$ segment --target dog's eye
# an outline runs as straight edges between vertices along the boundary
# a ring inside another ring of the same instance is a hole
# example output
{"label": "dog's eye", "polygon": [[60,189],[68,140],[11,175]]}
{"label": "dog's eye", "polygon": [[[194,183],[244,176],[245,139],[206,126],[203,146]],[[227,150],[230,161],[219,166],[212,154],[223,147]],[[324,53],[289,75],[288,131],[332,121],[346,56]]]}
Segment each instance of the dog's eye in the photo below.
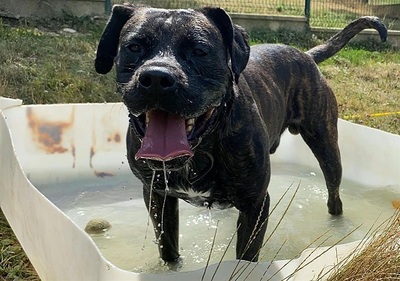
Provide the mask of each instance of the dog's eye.
{"label": "dog's eye", "polygon": [[197,48],[193,50],[193,55],[197,57],[202,57],[207,55],[207,52],[201,49]]}
{"label": "dog's eye", "polygon": [[131,50],[133,52],[141,52],[141,48],[139,44],[131,44],[128,46],[129,50]]}

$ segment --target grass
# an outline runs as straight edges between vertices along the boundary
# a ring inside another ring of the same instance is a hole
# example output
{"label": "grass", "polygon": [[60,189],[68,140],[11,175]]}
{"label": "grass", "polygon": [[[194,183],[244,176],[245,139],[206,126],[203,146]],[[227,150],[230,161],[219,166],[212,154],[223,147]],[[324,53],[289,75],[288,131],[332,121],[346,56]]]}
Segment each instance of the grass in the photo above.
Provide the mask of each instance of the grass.
{"label": "grass", "polygon": [[[63,20],[41,21],[31,22],[26,20],[11,22],[0,21],[0,92],[2,96],[22,99],[25,104],[85,102],[105,102],[120,101],[120,97],[114,93],[114,74],[103,76],[94,73],[93,62],[97,43],[105,21],[88,18],[77,18],[66,14]],[[351,45],[321,65],[321,70],[332,86],[337,95],[341,117],[350,116],[353,121],[369,126],[382,129],[400,135],[400,115],[391,115],[384,117],[366,117],[372,113],[400,111],[400,86],[398,80],[400,76],[400,54],[381,43],[366,43],[359,45]],[[39,280],[28,261],[2,214],[0,213],[0,280]],[[314,38],[311,34],[286,31],[272,32],[255,32],[251,33],[252,43],[270,42],[274,43],[279,42],[293,45],[302,49],[306,49],[321,42],[321,39]],[[78,30],[76,34],[67,33],[62,31],[66,26]]]}
{"label": "grass", "polygon": [[[400,53],[388,52],[380,53],[354,49],[349,49],[342,54],[329,60],[321,65],[322,72],[329,81],[336,94],[339,103],[340,117],[372,127],[399,134],[400,132],[400,85],[397,80],[400,75],[399,62],[400,64]],[[392,115],[377,117],[368,117],[377,113],[393,113]]]}
{"label": "grass", "polygon": [[38,27],[31,26],[26,22],[13,25],[0,24],[0,46],[2,50],[0,54],[0,92],[10,97],[23,99],[25,103],[60,103],[83,102],[103,102],[119,100],[115,94],[112,75],[106,76],[96,75],[93,66],[93,59],[96,49],[96,41],[100,35],[104,22],[100,23],[90,19],[69,18],[64,22],[52,21],[52,28],[59,30],[66,26],[77,29],[78,34],[56,33],[50,31],[50,22],[39,22],[34,24]]}
{"label": "grass", "polygon": [[376,229],[371,233],[368,239],[364,240],[361,248],[359,248],[346,259],[345,258],[343,263],[339,263],[332,271],[327,280],[332,281],[379,280],[400,280],[400,257],[399,253],[400,241],[400,213],[398,210],[387,222]]}
{"label": "grass", "polygon": [[18,242],[18,241],[8,224],[2,212],[0,210],[0,280],[4,281],[13,280],[39,280],[35,271]]}

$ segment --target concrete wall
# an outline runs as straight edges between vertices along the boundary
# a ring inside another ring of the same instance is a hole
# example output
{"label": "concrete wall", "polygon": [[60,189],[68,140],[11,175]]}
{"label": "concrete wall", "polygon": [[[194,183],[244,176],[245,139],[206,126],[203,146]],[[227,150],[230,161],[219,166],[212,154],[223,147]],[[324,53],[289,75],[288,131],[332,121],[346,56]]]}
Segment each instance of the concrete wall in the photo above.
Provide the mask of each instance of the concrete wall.
{"label": "concrete wall", "polygon": [[13,18],[34,17],[57,17],[62,16],[64,10],[77,16],[90,15],[104,15],[105,10],[104,6],[105,0],[92,0],[88,1],[74,0],[0,0],[0,16],[4,16]]}
{"label": "concrete wall", "polygon": [[[263,15],[241,14],[231,14],[232,20],[243,27],[248,31],[254,30],[267,29],[275,31],[282,28],[291,30],[300,31],[308,29],[308,26],[305,17],[287,16],[273,16]],[[372,29],[368,29],[361,32],[350,41],[380,40],[378,32]],[[387,43],[397,49],[400,49],[400,31],[390,30],[389,29]],[[341,30],[340,28],[319,28],[311,27],[310,29],[312,33],[318,36],[324,34],[332,36]]]}
{"label": "concrete wall", "polygon": [[243,14],[231,13],[230,15],[234,23],[235,23],[243,27],[248,31],[253,30],[267,29],[271,30],[276,31],[280,29],[288,29],[298,31],[302,31],[307,29],[307,22],[305,17],[293,16],[273,16],[269,15],[247,14]]}

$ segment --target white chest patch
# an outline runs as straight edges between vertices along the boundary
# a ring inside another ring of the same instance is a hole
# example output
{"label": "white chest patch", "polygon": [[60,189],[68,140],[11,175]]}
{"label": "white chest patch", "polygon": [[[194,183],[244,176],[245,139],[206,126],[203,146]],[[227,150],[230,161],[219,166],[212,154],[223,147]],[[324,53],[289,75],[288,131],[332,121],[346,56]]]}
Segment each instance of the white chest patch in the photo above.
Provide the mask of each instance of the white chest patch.
{"label": "white chest patch", "polygon": [[172,15],[171,17],[167,18],[164,23],[165,25],[170,26],[172,23]]}
{"label": "white chest patch", "polygon": [[186,189],[185,189],[180,188],[175,190],[176,193],[185,197],[194,199],[199,198],[205,198],[203,199],[210,197],[211,193],[210,191],[196,191],[190,188]]}

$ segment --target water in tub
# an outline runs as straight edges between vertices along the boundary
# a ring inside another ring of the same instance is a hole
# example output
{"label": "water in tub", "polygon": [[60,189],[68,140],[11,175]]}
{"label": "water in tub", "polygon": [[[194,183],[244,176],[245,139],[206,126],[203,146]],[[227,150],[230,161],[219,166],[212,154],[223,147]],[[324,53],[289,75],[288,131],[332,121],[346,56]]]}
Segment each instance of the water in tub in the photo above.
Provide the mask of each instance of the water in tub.
{"label": "water in tub", "polygon": [[[327,192],[321,172],[304,167],[284,164],[274,164],[269,190],[271,197],[271,211],[290,186],[289,191],[273,212],[269,220],[266,238],[270,235],[281,218],[297,188],[298,190],[282,221],[262,250],[260,256],[261,260],[268,261],[274,259],[288,259],[296,257],[306,248],[312,246],[331,245],[346,237],[341,243],[362,239],[371,227],[378,224],[392,215],[394,210],[390,202],[398,197],[398,186],[378,187],[363,186],[345,179],[342,183],[341,195],[344,206],[344,216],[333,217],[328,214],[326,205]],[[91,219],[103,219],[111,223],[111,228],[99,234],[91,234],[92,238],[107,259],[120,268],[137,272],[161,272],[167,270],[158,259],[158,251],[152,226],[143,201],[141,183],[129,174],[125,177],[111,178],[93,182],[82,180],[62,184],[37,186],[41,191],[83,229]],[[216,240],[211,253],[211,263],[218,262],[226,250],[225,260],[235,258],[235,236],[230,244],[235,232],[238,212],[234,209],[220,210],[194,207],[180,200],[180,253],[184,261],[182,271],[200,268],[205,266],[210,253],[215,232]]]}

